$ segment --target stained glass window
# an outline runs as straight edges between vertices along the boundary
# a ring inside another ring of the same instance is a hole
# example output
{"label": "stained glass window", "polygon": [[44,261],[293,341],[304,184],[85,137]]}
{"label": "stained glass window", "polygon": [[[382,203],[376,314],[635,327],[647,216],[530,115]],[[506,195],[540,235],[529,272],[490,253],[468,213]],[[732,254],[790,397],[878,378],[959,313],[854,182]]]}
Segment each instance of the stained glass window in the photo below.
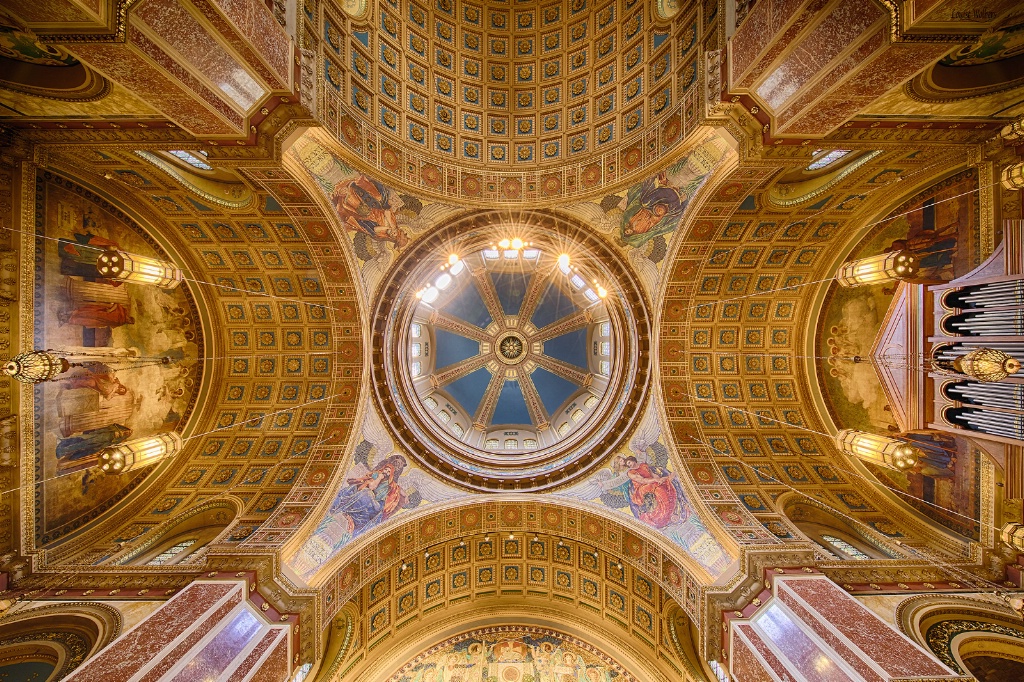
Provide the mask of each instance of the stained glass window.
{"label": "stained glass window", "polygon": [[865,553],[844,540],[830,535],[821,535],[822,539],[839,551],[856,560],[868,560],[871,558]]}
{"label": "stained glass window", "polygon": [[[190,152],[182,150],[170,150],[169,153],[184,162],[198,169],[205,170],[213,170],[212,166],[207,163],[200,157]],[[201,152],[199,153],[205,156],[205,153]]]}
{"label": "stained glass window", "polygon": [[186,550],[196,543],[197,539],[189,539],[178,543],[168,548],[148,561],[146,565],[153,565],[157,566],[164,565],[171,561],[172,559]]}
{"label": "stained glass window", "polygon": [[849,154],[851,150],[846,150],[839,149],[830,151],[819,157],[816,156],[824,150],[816,150],[813,154],[817,157],[812,163],[807,166],[807,170],[813,171],[821,169],[827,166]]}

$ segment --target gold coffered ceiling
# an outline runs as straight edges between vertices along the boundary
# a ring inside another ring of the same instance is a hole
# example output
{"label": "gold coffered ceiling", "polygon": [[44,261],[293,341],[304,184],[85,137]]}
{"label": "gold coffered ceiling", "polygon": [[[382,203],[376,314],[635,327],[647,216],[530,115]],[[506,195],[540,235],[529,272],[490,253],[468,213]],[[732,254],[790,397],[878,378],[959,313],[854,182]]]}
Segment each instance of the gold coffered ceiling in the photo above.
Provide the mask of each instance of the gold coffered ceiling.
{"label": "gold coffered ceiling", "polygon": [[[699,12],[694,7],[678,20],[663,20],[654,4],[630,0],[558,0],[541,4],[496,1],[481,3],[442,1],[401,3],[383,0],[367,8],[362,19],[352,19],[336,1],[324,2],[319,18],[312,2],[306,2],[307,45],[320,42],[323,116],[339,127],[339,137],[386,170],[418,175],[425,160],[438,167],[479,174],[484,163],[494,170],[556,169],[600,159],[605,165],[617,159],[616,152],[680,110],[684,96],[698,84],[697,47],[701,37]],[[677,127],[668,144],[656,145],[644,155],[657,157],[682,138]],[[376,153],[389,142],[399,145],[393,152]]]}

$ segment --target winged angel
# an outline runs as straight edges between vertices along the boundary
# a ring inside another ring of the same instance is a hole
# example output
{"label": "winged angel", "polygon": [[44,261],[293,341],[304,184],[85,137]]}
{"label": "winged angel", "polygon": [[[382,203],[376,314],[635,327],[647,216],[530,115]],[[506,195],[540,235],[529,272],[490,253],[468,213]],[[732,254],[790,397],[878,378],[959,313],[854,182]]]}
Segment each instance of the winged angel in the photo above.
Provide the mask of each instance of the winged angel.
{"label": "winged angel", "polygon": [[629,508],[635,518],[652,527],[660,529],[685,521],[689,515],[687,499],[676,475],[668,469],[669,454],[667,448],[657,440],[661,429],[656,419],[649,415],[630,443],[631,454],[615,454],[609,467],[601,470],[585,482],[570,489],[572,495],[587,500],[598,499],[607,506],[617,509]]}
{"label": "winged angel", "polygon": [[[404,509],[414,508],[424,503],[444,501],[458,495],[457,491],[435,480],[423,471],[409,467],[407,457],[394,451],[392,442],[372,417],[363,428],[364,438],[355,449],[353,466],[347,473],[330,507],[313,534],[306,541],[290,563],[292,568],[304,579],[308,579],[316,570],[354,538],[385,521]],[[378,459],[376,455],[383,452],[392,453]]]}
{"label": "winged angel", "polygon": [[650,410],[630,442],[629,451],[617,454],[608,467],[599,471],[584,482],[566,490],[564,494],[587,501],[598,500],[603,504],[614,509],[629,510],[637,520],[657,530],[682,547],[713,577],[720,576],[733,560],[722,546],[707,529],[692,507],[676,474],[669,467],[669,450],[660,440],[661,429],[655,410]]}

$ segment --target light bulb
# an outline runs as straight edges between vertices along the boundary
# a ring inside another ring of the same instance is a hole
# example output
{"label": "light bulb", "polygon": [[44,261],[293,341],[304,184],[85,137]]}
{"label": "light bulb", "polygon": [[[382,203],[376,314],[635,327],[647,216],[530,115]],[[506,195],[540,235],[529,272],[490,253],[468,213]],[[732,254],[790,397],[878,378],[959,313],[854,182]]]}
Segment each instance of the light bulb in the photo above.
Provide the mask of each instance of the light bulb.
{"label": "light bulb", "polygon": [[604,298],[608,296],[608,291],[603,287],[599,285],[598,284],[597,291],[598,295],[600,298]]}
{"label": "light bulb", "polygon": [[509,239],[503,239],[498,243],[499,247],[503,249],[507,249],[510,247],[511,243]]}
{"label": "light bulb", "polygon": [[523,245],[522,239],[518,238],[514,238],[511,242],[512,249],[518,250],[522,249]]}
{"label": "light bulb", "polygon": [[564,253],[558,256],[557,262],[560,269],[563,273],[568,274],[569,271],[570,257],[568,254]]}
{"label": "light bulb", "polygon": [[453,253],[449,255],[448,260],[448,264],[450,265],[454,265],[459,261],[459,257],[458,255]]}

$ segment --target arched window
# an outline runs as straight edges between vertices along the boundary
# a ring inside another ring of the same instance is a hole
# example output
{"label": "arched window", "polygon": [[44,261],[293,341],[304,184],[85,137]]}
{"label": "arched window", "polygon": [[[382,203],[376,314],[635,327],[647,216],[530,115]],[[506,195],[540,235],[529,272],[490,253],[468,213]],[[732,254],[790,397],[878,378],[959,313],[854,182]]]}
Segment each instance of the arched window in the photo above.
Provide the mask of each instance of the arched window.
{"label": "arched window", "polygon": [[[182,150],[170,150],[168,153],[191,166],[201,170],[212,170],[212,167],[202,158],[191,152]],[[205,157],[207,152],[199,151],[198,153]]]}
{"label": "arched window", "polygon": [[169,547],[158,554],[148,561],[146,565],[152,565],[159,566],[167,564],[173,561],[175,557],[184,552],[196,544],[197,539],[191,538],[177,543]]}
{"label": "arched window", "polygon": [[871,557],[853,545],[842,539],[828,534],[823,534],[819,537],[841,553],[853,559],[860,560],[869,560]]}
{"label": "arched window", "polygon": [[849,154],[851,150],[846,150],[839,149],[829,151],[821,155],[822,150],[816,150],[814,153],[814,160],[807,167],[808,172],[822,169]]}
{"label": "arched window", "polygon": [[900,558],[896,552],[886,548],[879,541],[874,541],[853,523],[819,506],[800,501],[790,501],[783,505],[784,513],[798,530],[809,540],[815,543],[827,554],[840,561],[863,560],[872,560]]}

